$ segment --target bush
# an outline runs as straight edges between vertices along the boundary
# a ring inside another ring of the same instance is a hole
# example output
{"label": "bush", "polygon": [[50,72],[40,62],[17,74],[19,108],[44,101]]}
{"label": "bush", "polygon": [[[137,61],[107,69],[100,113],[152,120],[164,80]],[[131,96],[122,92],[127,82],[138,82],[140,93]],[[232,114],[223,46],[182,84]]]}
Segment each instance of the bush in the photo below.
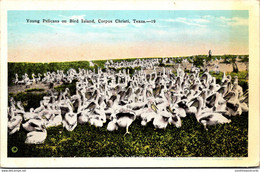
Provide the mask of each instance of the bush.
{"label": "bush", "polygon": [[45,90],[41,88],[31,88],[33,89],[28,89],[24,91],[26,92],[41,92]]}
{"label": "bush", "polygon": [[239,59],[241,59],[237,62],[249,62],[249,55],[242,55],[244,56],[239,56]]}
{"label": "bush", "polygon": [[193,60],[193,65],[199,68],[202,67],[204,67],[204,61],[206,57],[207,56],[198,55],[194,57]]}
{"label": "bush", "polygon": [[15,95],[13,94],[9,94],[8,99],[10,99],[10,97],[13,97],[15,101],[21,101],[24,107],[25,111],[29,112],[30,108],[36,108],[40,106],[40,102],[47,93],[46,92],[40,93],[25,93],[21,92]]}
{"label": "bush", "polygon": [[74,80],[73,79],[72,83],[66,83],[62,85],[54,87],[55,90],[59,92],[60,91],[64,92],[67,87],[70,91],[71,96],[72,95],[76,94],[76,82],[78,81]]}

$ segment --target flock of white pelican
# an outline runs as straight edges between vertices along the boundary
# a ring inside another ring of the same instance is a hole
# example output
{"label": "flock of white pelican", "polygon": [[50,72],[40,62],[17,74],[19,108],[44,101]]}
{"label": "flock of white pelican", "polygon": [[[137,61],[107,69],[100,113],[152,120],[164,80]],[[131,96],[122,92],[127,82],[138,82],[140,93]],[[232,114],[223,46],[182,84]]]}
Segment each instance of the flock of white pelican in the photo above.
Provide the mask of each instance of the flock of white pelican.
{"label": "flock of white pelican", "polygon": [[[14,84],[22,84],[29,85],[33,83],[41,82],[51,85],[47,95],[40,101],[40,106],[36,108],[30,108],[29,112],[25,111],[21,101],[15,101],[13,97],[9,99],[8,116],[8,130],[9,136],[20,130],[21,125],[28,133],[25,143],[30,144],[43,144],[47,136],[47,132],[46,128],[61,125],[68,131],[73,131],[79,124],[83,125],[88,123],[97,127],[106,127],[108,131],[114,131],[121,127],[127,129],[125,134],[129,134],[129,127],[136,119],[143,127],[150,123],[157,129],[164,129],[169,125],[173,125],[178,128],[181,126],[187,115],[195,115],[197,122],[203,124],[206,131],[209,125],[231,123],[230,116],[240,116],[244,112],[248,112],[248,91],[243,92],[237,77],[231,78],[232,76],[224,74],[220,83],[216,83],[216,78],[211,75],[207,69],[203,71],[193,66],[188,74],[179,66],[175,71],[163,69],[161,72],[155,68],[149,73],[142,69],[136,70],[134,74],[129,74],[129,70],[122,69],[117,73],[107,67],[105,71],[100,69],[93,71],[79,68],[78,72],[74,69],[70,69],[66,75],[63,71],[51,72],[47,72],[41,79],[41,74],[36,78],[30,79],[26,73],[21,81],[16,79]],[[72,95],[67,87],[64,91],[55,91],[53,85],[56,83],[70,83],[76,79],[76,94]],[[131,65],[144,65],[150,68],[146,61],[138,60]],[[107,65],[122,66],[128,66],[131,64],[112,64],[107,61]],[[158,63],[155,59],[151,64]]]}

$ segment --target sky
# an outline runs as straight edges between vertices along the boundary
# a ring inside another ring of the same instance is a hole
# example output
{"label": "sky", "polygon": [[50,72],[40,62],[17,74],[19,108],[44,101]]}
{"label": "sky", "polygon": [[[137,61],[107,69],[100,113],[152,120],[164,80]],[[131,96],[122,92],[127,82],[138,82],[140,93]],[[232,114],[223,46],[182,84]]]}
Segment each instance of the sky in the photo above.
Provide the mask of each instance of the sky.
{"label": "sky", "polygon": [[[149,57],[163,57],[186,56],[201,54],[207,54],[210,48],[213,55],[234,54],[249,54],[248,37],[248,11],[244,10],[196,10],[192,11],[188,10],[127,10],[123,11],[105,10],[106,11],[99,10],[77,11],[73,10],[49,11],[8,11],[8,62],[36,62],[69,61],[101,59]],[[151,20],[156,23],[134,23],[132,19],[141,20]],[[42,19],[59,20],[59,23],[44,23]],[[85,19],[90,20],[94,19],[95,23],[80,23],[81,19]],[[115,23],[115,19],[125,20],[129,20],[130,23]],[[99,23],[98,19],[105,20],[112,20],[112,23]],[[69,23],[70,19],[79,19],[79,23]],[[38,21],[40,22],[27,22],[27,19]],[[62,23],[61,20],[66,20],[66,23]]]}

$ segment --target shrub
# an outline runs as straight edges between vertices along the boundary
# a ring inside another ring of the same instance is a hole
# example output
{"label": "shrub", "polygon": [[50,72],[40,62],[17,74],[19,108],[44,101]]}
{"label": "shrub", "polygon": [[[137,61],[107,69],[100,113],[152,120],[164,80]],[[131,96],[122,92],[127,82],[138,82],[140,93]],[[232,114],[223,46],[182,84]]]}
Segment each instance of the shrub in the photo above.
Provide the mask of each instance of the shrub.
{"label": "shrub", "polygon": [[39,92],[44,91],[44,89],[40,88],[31,88],[33,89],[28,89],[24,91],[27,92],[34,92],[38,91]]}

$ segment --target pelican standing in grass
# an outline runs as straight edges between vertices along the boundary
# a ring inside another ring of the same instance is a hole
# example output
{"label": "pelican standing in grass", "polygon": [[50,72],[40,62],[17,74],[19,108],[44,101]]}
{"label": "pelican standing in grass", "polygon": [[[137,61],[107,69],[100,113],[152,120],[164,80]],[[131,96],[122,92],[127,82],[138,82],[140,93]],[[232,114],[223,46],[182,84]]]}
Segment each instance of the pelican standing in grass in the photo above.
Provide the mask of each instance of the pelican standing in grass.
{"label": "pelican standing in grass", "polygon": [[174,113],[178,116],[182,118],[185,118],[186,116],[186,111],[188,110],[188,106],[182,101],[179,102],[174,104],[170,106],[170,107],[173,112]]}
{"label": "pelican standing in grass", "polygon": [[74,113],[73,110],[72,103],[67,100],[67,103],[69,110],[70,111],[66,113],[64,118],[62,122],[64,128],[65,127],[68,131],[72,131],[76,128],[77,124],[77,113]]}
{"label": "pelican standing in grass", "polygon": [[39,118],[32,118],[34,119],[29,119],[29,120],[22,124],[23,128],[27,131],[35,131],[35,130],[43,125],[45,125],[45,121],[46,123],[45,119]]}
{"label": "pelican standing in grass", "polygon": [[39,115],[39,114],[34,112],[34,108],[30,108],[30,112],[25,112],[23,116],[24,120],[26,121],[30,119],[32,119],[40,116]]}
{"label": "pelican standing in grass", "polygon": [[148,104],[148,108],[144,110],[146,111],[141,112],[140,116],[142,121],[141,120],[141,125],[144,126],[145,126],[157,116],[157,112],[158,108],[154,105],[152,101],[149,101]]}
{"label": "pelican standing in grass", "polygon": [[93,125],[97,127],[102,127],[106,119],[106,115],[104,118],[102,115],[98,114],[94,111],[95,112],[91,112],[89,117],[89,121],[91,125]]}
{"label": "pelican standing in grass", "polygon": [[227,108],[226,108],[228,112],[229,115],[232,116],[241,115],[242,111],[240,114],[240,111],[238,111],[240,103],[239,101],[238,94],[238,90],[233,90],[235,91],[231,91],[224,96],[224,98],[227,102],[227,105],[226,103]]}
{"label": "pelican standing in grass", "polygon": [[182,123],[180,116],[174,113],[173,113],[171,117],[170,117],[168,121],[170,123],[168,124],[173,124],[174,125],[178,128],[181,127]]}
{"label": "pelican standing in grass", "polygon": [[113,131],[118,130],[118,125],[116,123],[116,118],[114,118],[114,115],[111,115],[110,119],[112,120],[108,123],[107,128],[108,131]]}
{"label": "pelican standing in grass", "polygon": [[47,137],[47,131],[44,125],[41,126],[37,128],[35,129],[37,130],[28,133],[25,141],[25,144],[40,144],[44,143],[44,142]]}
{"label": "pelican standing in grass", "polygon": [[154,127],[160,129],[165,129],[170,122],[171,122],[170,118],[172,117],[172,113],[170,112],[171,111],[166,109],[170,107],[166,106],[155,106],[156,112],[155,110],[156,114],[155,116],[154,114],[153,123]]}
{"label": "pelican standing in grass", "polygon": [[192,102],[191,106],[195,106],[197,110],[195,114],[195,116],[198,122],[202,123],[205,129],[208,130],[207,127],[207,125],[213,125],[220,124],[229,123],[232,121],[223,116],[221,112],[217,112],[207,111],[209,110],[204,111],[202,105],[203,105],[203,101],[202,97],[196,97],[198,98],[194,98],[193,103]]}
{"label": "pelican standing in grass", "polygon": [[166,115],[168,116],[164,116],[164,114],[158,114],[154,117],[153,122],[153,124],[155,128],[161,129],[165,129],[167,126],[169,122],[170,116]]}
{"label": "pelican standing in grass", "polygon": [[22,102],[20,101],[18,101],[16,105],[17,105],[17,108],[14,109],[14,113],[16,114],[20,113],[18,114],[24,114],[25,112],[23,105],[22,107]]}
{"label": "pelican standing in grass", "polygon": [[54,106],[51,112],[51,115],[49,119],[46,123],[46,127],[50,127],[57,126],[62,124],[62,118],[61,111],[58,106]]}
{"label": "pelican standing in grass", "polygon": [[129,127],[135,119],[136,118],[135,114],[131,113],[117,113],[115,116],[113,113],[112,119],[113,119],[112,121],[118,125],[120,127],[126,128],[126,133],[125,132],[124,136],[127,134],[130,134],[129,129]]}
{"label": "pelican standing in grass", "polygon": [[23,119],[21,115],[13,115],[9,121],[8,122],[8,134],[11,135],[20,130],[20,126],[22,122]]}

